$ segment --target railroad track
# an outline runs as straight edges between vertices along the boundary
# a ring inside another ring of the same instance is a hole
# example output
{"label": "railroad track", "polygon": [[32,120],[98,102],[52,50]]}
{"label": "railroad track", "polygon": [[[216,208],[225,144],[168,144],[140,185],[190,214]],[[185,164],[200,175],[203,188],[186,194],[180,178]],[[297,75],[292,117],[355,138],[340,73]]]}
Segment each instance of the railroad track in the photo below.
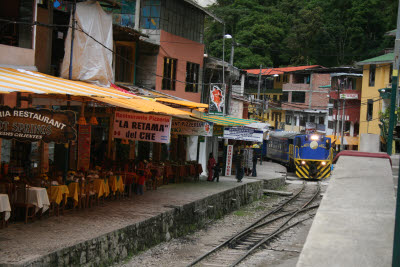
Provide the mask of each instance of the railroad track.
{"label": "railroad track", "polygon": [[307,212],[318,207],[318,205],[311,205],[320,192],[320,183],[307,185],[304,181],[303,186],[298,192],[278,206],[262,216],[253,223],[244,229],[193,261],[188,266],[236,266],[255,251],[283,232],[306,220],[312,218],[315,214],[307,214]]}

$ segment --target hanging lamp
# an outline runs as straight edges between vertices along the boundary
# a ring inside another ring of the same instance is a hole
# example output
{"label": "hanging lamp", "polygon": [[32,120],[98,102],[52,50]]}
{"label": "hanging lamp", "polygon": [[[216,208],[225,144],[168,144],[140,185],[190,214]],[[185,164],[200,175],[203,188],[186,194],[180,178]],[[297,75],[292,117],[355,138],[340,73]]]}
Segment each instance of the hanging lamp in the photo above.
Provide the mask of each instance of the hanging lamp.
{"label": "hanging lamp", "polygon": [[95,106],[93,103],[93,110],[92,115],[89,122],[91,125],[98,125],[98,123],[97,119],[94,114],[95,114]]}
{"label": "hanging lamp", "polygon": [[81,108],[80,117],[77,123],[79,125],[87,125],[87,124],[84,114],[84,109],[85,103],[82,103]]}

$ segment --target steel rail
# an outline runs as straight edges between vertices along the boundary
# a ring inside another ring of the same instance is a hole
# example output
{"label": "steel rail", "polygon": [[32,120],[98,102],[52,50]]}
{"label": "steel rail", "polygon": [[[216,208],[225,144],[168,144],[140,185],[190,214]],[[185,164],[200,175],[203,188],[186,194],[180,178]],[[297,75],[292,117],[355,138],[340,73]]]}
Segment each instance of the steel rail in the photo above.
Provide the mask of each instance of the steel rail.
{"label": "steel rail", "polygon": [[259,222],[263,220],[270,215],[279,211],[286,205],[292,201],[299,196],[299,195],[304,189],[306,184],[307,183],[303,182],[302,188],[294,195],[292,197],[276,208],[270,211],[257,220],[249,226],[248,226],[244,229],[219,245],[196,259],[188,265],[186,266],[189,267],[193,266],[211,254],[222,248],[228,244],[243,232],[259,223]]}
{"label": "steel rail", "polygon": [[[295,224],[291,225],[291,227],[287,227],[283,228],[285,225],[299,213],[304,209],[316,198],[319,193],[321,188],[320,183],[319,181],[318,183],[318,187],[316,191],[312,197],[300,208],[295,212],[286,220],[274,231],[268,236],[263,239],[256,244],[250,249],[242,256],[231,265],[229,267],[233,267],[237,265],[246,258],[255,250],[266,242],[280,233],[284,231],[283,229],[290,228],[294,226]],[[299,222],[295,223],[298,224]]]}
{"label": "steel rail", "polygon": [[[270,223],[293,214],[297,212],[299,210],[293,210],[295,211],[290,211],[283,214],[275,218],[273,218],[260,224],[258,224],[246,230],[239,235],[234,239],[233,239],[229,242],[229,246],[232,247],[236,243],[237,239],[239,239],[243,237],[245,235],[253,231],[254,230],[264,226]],[[319,206],[319,204],[311,206],[310,207],[301,209],[299,212],[305,212],[312,209],[320,207]]]}

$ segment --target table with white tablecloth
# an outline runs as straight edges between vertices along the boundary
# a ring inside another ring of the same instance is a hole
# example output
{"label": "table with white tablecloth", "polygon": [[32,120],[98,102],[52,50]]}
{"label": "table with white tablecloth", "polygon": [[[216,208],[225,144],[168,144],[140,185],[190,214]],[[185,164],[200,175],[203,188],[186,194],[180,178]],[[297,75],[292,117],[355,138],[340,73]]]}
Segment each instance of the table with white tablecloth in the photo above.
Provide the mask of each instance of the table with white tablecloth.
{"label": "table with white tablecloth", "polygon": [[8,196],[7,194],[0,194],[0,213],[3,212],[5,212],[5,221],[7,221],[10,217],[11,208]]}
{"label": "table with white tablecloth", "polygon": [[49,208],[50,204],[48,196],[47,191],[45,188],[35,187],[32,187],[28,188],[28,197],[27,202],[34,205],[36,207],[35,211],[37,212],[40,209],[42,209],[42,213],[43,213]]}

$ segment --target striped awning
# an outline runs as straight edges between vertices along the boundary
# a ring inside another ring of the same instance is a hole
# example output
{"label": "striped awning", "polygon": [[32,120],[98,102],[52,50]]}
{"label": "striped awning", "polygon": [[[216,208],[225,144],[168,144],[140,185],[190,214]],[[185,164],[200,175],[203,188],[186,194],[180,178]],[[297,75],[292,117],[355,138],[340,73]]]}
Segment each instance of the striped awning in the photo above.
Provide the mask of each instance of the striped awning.
{"label": "striped awning", "polygon": [[193,109],[202,108],[208,108],[209,105],[207,104],[194,102],[190,101],[173,99],[165,98],[156,98],[157,103],[158,102],[170,104],[173,104],[189,108]]}
{"label": "striped awning", "polygon": [[33,71],[29,71],[21,69],[15,69],[0,67],[0,93],[20,92],[42,94],[61,94],[75,96],[87,96],[108,97],[127,98],[131,98],[133,95],[125,93],[113,88],[107,88],[94,85],[85,82],[69,80]]}
{"label": "striped awning", "polygon": [[107,88],[94,85],[85,82],[69,80],[33,71],[0,67],[0,93],[7,94],[7,93],[16,92],[53,95],[66,95],[82,97],[86,97],[108,104],[136,111],[147,113],[155,113],[174,116],[190,116],[192,113],[167,106],[152,100],[147,100],[141,97],[111,87]]}
{"label": "striped awning", "polygon": [[211,115],[203,115],[202,114],[201,119],[211,122],[212,122],[218,125],[227,126],[245,126],[252,123],[256,123],[259,121],[253,120],[243,119],[232,117],[225,116]]}

